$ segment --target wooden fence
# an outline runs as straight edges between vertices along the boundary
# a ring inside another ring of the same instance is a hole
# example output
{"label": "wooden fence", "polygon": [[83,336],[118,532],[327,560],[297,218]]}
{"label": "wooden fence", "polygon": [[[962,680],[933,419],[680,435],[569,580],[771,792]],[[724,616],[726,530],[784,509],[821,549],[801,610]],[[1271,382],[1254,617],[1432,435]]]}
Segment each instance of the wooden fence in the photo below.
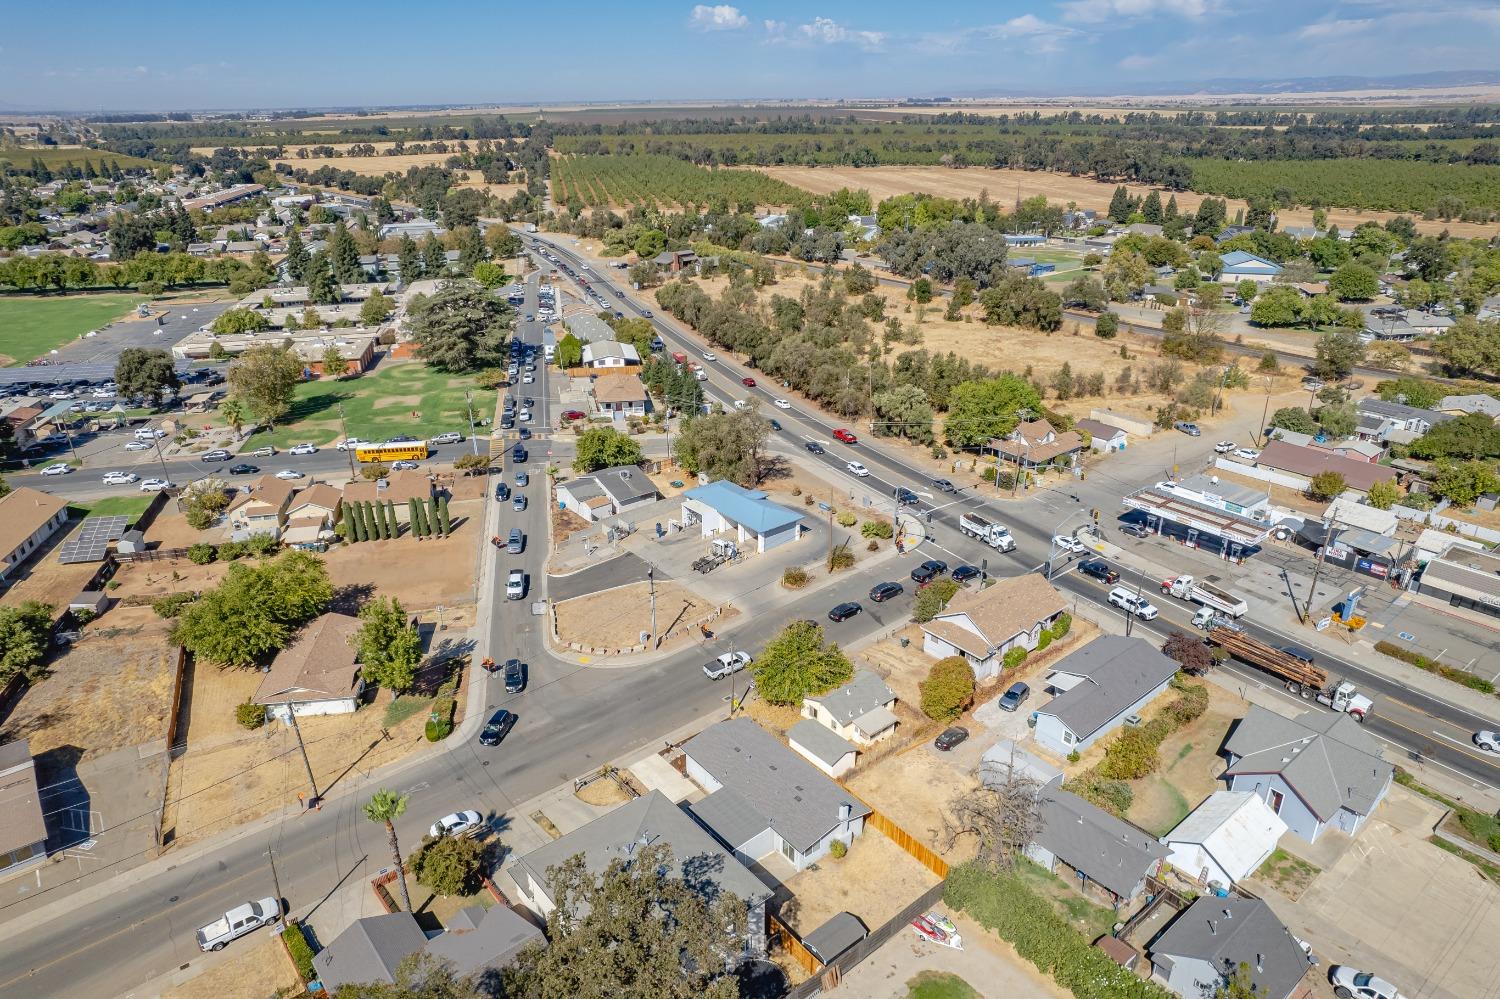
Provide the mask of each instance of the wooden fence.
{"label": "wooden fence", "polygon": [[811,975],[817,975],[823,964],[804,946],[797,934],[774,914],[767,910],[767,935],[770,942],[779,946],[790,955]]}
{"label": "wooden fence", "polygon": [[825,965],[820,966],[810,979],[790,989],[785,999],[810,999],[836,988],[843,976],[870,956],[894,936],[908,929],[913,919],[929,911],[940,903],[945,887],[945,882],[939,882],[915,899],[884,924],[872,930],[866,937]]}
{"label": "wooden fence", "polygon": [[882,813],[871,806],[871,812],[866,820],[867,824],[890,839],[920,863],[941,879],[947,879],[950,867],[943,858]]}
{"label": "wooden fence", "polygon": [[118,561],[122,563],[140,561],[149,561],[166,560],[186,558],[189,552],[189,548],[173,548],[148,550],[132,553],[116,553],[114,557]]}

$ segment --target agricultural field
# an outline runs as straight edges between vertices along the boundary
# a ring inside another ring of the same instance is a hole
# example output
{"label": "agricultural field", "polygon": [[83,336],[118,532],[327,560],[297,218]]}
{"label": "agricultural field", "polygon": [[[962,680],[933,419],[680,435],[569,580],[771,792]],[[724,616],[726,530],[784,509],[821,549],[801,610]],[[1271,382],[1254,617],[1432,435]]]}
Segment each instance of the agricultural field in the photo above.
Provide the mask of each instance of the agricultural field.
{"label": "agricultural field", "polygon": [[1440,198],[1455,197],[1470,205],[1500,207],[1500,167],[1389,160],[1238,161],[1223,159],[1192,159],[1193,185],[1200,192],[1243,198],[1257,197],[1270,198],[1277,188],[1289,190],[1298,204],[1361,205],[1385,211],[1426,211]]}
{"label": "agricultural field", "polygon": [[132,294],[71,294],[65,295],[0,297],[0,364],[11,366],[25,363],[129,313],[144,297]]}
{"label": "agricultural field", "polygon": [[809,200],[804,191],[754,170],[705,169],[675,157],[658,155],[602,156],[579,155],[555,157],[550,168],[554,200],[562,204],[575,199],[587,206],[646,204],[667,206],[692,204],[705,206],[720,198],[732,205],[777,206],[801,204]]}
{"label": "agricultural field", "polygon": [[106,150],[78,147],[0,147],[0,162],[8,162],[21,169],[27,168],[34,159],[40,159],[47,168],[54,169],[75,164],[81,167],[86,161],[94,164],[97,170],[101,165],[116,164],[123,169],[137,167],[156,168],[159,164],[146,159]]}

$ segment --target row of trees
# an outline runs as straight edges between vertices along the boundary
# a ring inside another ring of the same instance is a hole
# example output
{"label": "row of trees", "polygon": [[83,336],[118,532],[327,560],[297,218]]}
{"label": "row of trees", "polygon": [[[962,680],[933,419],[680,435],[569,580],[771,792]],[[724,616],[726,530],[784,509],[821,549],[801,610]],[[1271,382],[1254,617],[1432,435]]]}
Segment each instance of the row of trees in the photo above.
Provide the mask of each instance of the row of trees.
{"label": "row of trees", "polygon": [[80,290],[104,288],[123,289],[134,288],[152,297],[170,288],[200,285],[227,285],[232,294],[243,295],[272,284],[275,270],[264,253],[256,253],[249,263],[233,258],[204,258],[181,253],[143,254],[121,263],[101,263],[87,258],[58,253],[47,253],[34,256],[21,255],[0,259],[0,286],[21,291]]}

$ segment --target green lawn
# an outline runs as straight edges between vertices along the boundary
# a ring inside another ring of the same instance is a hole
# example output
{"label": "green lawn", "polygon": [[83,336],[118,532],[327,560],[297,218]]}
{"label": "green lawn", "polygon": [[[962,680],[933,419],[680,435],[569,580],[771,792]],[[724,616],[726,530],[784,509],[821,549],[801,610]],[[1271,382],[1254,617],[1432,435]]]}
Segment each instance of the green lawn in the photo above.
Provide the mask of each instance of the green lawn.
{"label": "green lawn", "polygon": [[1117,917],[1113,910],[1084,897],[1073,885],[1026,858],[1021,858],[1016,865],[1016,873],[1026,886],[1051,902],[1055,910],[1088,940],[1092,940],[1111,931]]}
{"label": "green lawn", "polygon": [[130,496],[108,497],[89,503],[74,501],[69,505],[81,511],[87,516],[128,516],[133,520],[141,515],[154,498],[148,494],[138,496]]}
{"label": "green lawn", "polygon": [[927,970],[921,972],[906,983],[909,990],[907,999],[979,999],[980,993],[959,976],[950,973]]}
{"label": "green lawn", "polygon": [[8,366],[23,364],[127,314],[145,297],[133,294],[86,293],[49,296],[28,296],[0,297],[0,362]]}
{"label": "green lawn", "polygon": [[339,404],[343,404],[348,435],[367,440],[381,440],[401,434],[427,438],[446,430],[466,432],[467,418],[464,390],[473,389],[475,417],[493,416],[494,393],[476,388],[472,377],[435,372],[419,361],[384,363],[375,371],[357,378],[341,381],[319,380],[298,385],[290,413],[277,428],[255,434],[249,447],[269,445],[285,448],[304,441],[322,446],[341,439]]}

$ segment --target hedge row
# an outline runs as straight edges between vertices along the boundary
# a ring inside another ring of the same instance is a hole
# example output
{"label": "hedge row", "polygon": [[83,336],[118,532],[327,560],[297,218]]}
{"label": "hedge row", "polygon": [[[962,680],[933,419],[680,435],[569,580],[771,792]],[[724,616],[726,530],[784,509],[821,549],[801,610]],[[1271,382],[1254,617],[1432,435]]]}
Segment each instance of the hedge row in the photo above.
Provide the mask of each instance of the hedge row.
{"label": "hedge row", "polygon": [[1489,694],[1495,694],[1495,685],[1490,681],[1456,668],[1447,666],[1418,653],[1384,640],[1375,643],[1376,651],[1414,666],[1425,671],[1437,674],[1451,681],[1475,690]]}
{"label": "hedge row", "polygon": [[310,982],[316,977],[313,965],[314,952],[307,940],[300,923],[288,923],[281,935],[284,942],[304,982]]}
{"label": "hedge row", "polygon": [[[1067,635],[1071,628],[1072,616],[1065,612],[1058,616],[1052,627],[1042,631],[1035,652],[1041,652],[1048,648],[1053,640],[1059,640]],[[1022,646],[1014,646],[1002,656],[1002,665],[1004,669],[1012,670],[1018,668],[1028,657],[1028,650]]]}
{"label": "hedge row", "polygon": [[1127,780],[1143,778],[1154,772],[1159,764],[1158,751],[1161,744],[1169,735],[1202,715],[1206,710],[1208,702],[1207,688],[1200,684],[1188,684],[1179,673],[1170,683],[1179,696],[1159,715],[1143,725],[1126,729],[1106,747],[1104,758],[1097,767],[1099,776],[1107,780]]}
{"label": "hedge row", "polygon": [[1139,978],[1132,972],[1121,967],[1072,928],[1045,899],[1028,889],[1016,875],[990,871],[973,862],[952,868],[945,886],[944,902],[964,912],[1015,946],[1017,952],[1080,999],[1173,999],[1173,994],[1159,985]]}

